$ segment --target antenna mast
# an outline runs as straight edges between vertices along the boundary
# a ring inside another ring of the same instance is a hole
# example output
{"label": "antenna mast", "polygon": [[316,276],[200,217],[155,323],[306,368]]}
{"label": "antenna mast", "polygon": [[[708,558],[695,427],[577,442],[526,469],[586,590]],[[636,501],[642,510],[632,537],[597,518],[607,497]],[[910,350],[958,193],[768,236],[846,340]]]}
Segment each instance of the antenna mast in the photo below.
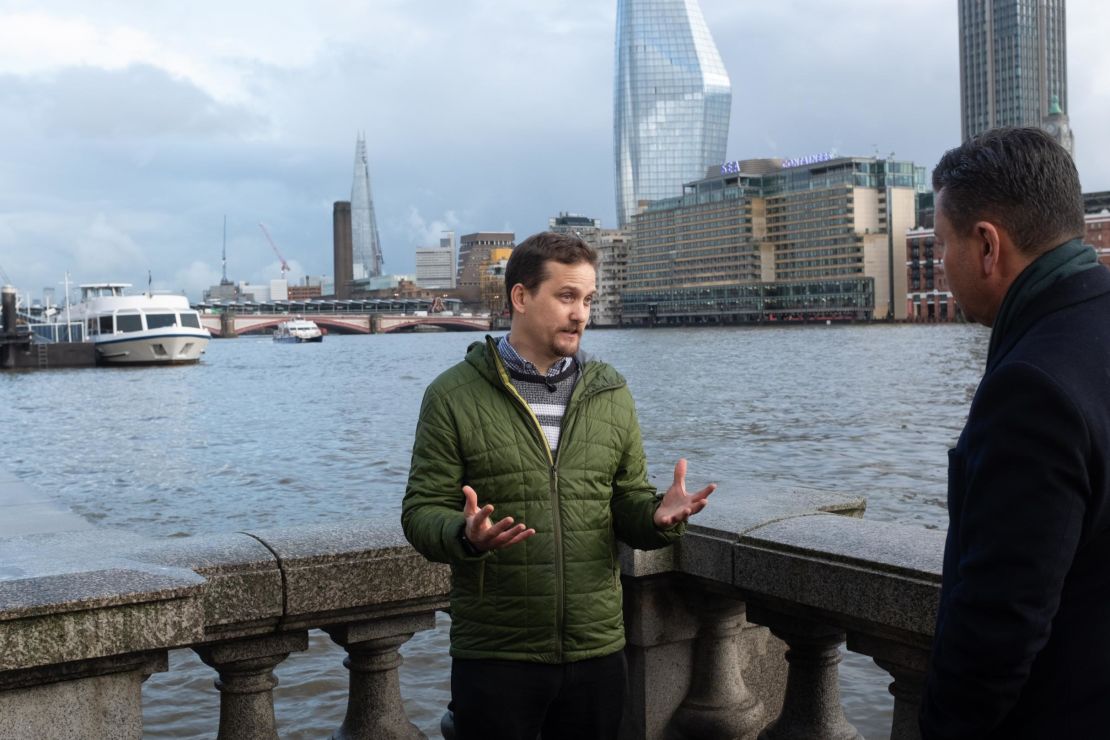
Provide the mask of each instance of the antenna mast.
{"label": "antenna mast", "polygon": [[227,224],[226,213],[223,218],[223,236],[222,259],[222,274],[221,285],[228,285],[229,283],[227,276],[226,239],[226,226]]}

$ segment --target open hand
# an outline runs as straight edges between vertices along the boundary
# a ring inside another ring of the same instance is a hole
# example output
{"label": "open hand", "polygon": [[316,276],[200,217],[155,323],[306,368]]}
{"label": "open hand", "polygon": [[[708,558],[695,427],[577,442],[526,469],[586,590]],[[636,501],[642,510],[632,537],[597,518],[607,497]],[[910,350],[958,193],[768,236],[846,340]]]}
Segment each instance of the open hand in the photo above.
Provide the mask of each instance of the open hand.
{"label": "open hand", "polygon": [[691,495],[686,494],[685,479],[687,464],[686,459],[680,459],[676,464],[674,471],[674,479],[672,484],[665,494],[654,514],[654,523],[659,528],[667,528],[684,521],[704,508],[707,502],[707,498],[716,488],[716,484],[710,484],[703,489]]}
{"label": "open hand", "polygon": [[491,523],[490,516],[494,510],[493,505],[489,504],[479,508],[476,493],[471,486],[462,486],[465,501],[463,513],[466,519],[465,531],[466,537],[475,548],[481,551],[493,550],[513,545],[535,534],[535,529],[527,528],[523,523],[515,524],[512,517],[506,517],[495,523]]}

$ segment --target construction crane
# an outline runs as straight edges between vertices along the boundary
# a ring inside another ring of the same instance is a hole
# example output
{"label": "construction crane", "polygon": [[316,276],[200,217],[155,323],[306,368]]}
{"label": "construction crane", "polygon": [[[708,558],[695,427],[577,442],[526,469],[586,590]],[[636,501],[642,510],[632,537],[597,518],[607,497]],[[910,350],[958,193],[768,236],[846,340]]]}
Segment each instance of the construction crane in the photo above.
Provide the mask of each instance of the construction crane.
{"label": "construction crane", "polygon": [[270,245],[280,261],[280,268],[282,279],[285,279],[286,275],[291,269],[272,238],[268,230],[264,224],[260,222],[259,225]]}

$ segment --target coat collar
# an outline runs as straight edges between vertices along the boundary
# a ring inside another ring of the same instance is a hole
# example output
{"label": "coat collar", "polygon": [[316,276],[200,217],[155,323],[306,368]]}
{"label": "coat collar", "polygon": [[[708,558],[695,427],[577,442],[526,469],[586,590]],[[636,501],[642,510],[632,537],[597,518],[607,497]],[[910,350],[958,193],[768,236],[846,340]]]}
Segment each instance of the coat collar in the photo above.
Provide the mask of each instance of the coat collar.
{"label": "coat collar", "polygon": [[1032,326],[1047,316],[1058,311],[1092,299],[1110,292],[1110,271],[1103,266],[1083,271],[1061,280],[1047,289],[1028,304],[1024,310],[1014,318],[1013,323],[999,342],[998,349],[987,368],[988,372],[1000,362]]}

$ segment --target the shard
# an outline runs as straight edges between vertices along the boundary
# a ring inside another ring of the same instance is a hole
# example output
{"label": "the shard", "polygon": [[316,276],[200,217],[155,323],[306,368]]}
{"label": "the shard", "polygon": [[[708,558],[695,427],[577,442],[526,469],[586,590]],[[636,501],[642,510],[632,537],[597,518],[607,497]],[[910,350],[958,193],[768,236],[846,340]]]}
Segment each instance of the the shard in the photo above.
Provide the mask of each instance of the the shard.
{"label": "the shard", "polygon": [[351,227],[353,256],[352,277],[355,281],[381,276],[383,259],[371,190],[365,136],[360,133],[357,138],[353,181],[351,197]]}

